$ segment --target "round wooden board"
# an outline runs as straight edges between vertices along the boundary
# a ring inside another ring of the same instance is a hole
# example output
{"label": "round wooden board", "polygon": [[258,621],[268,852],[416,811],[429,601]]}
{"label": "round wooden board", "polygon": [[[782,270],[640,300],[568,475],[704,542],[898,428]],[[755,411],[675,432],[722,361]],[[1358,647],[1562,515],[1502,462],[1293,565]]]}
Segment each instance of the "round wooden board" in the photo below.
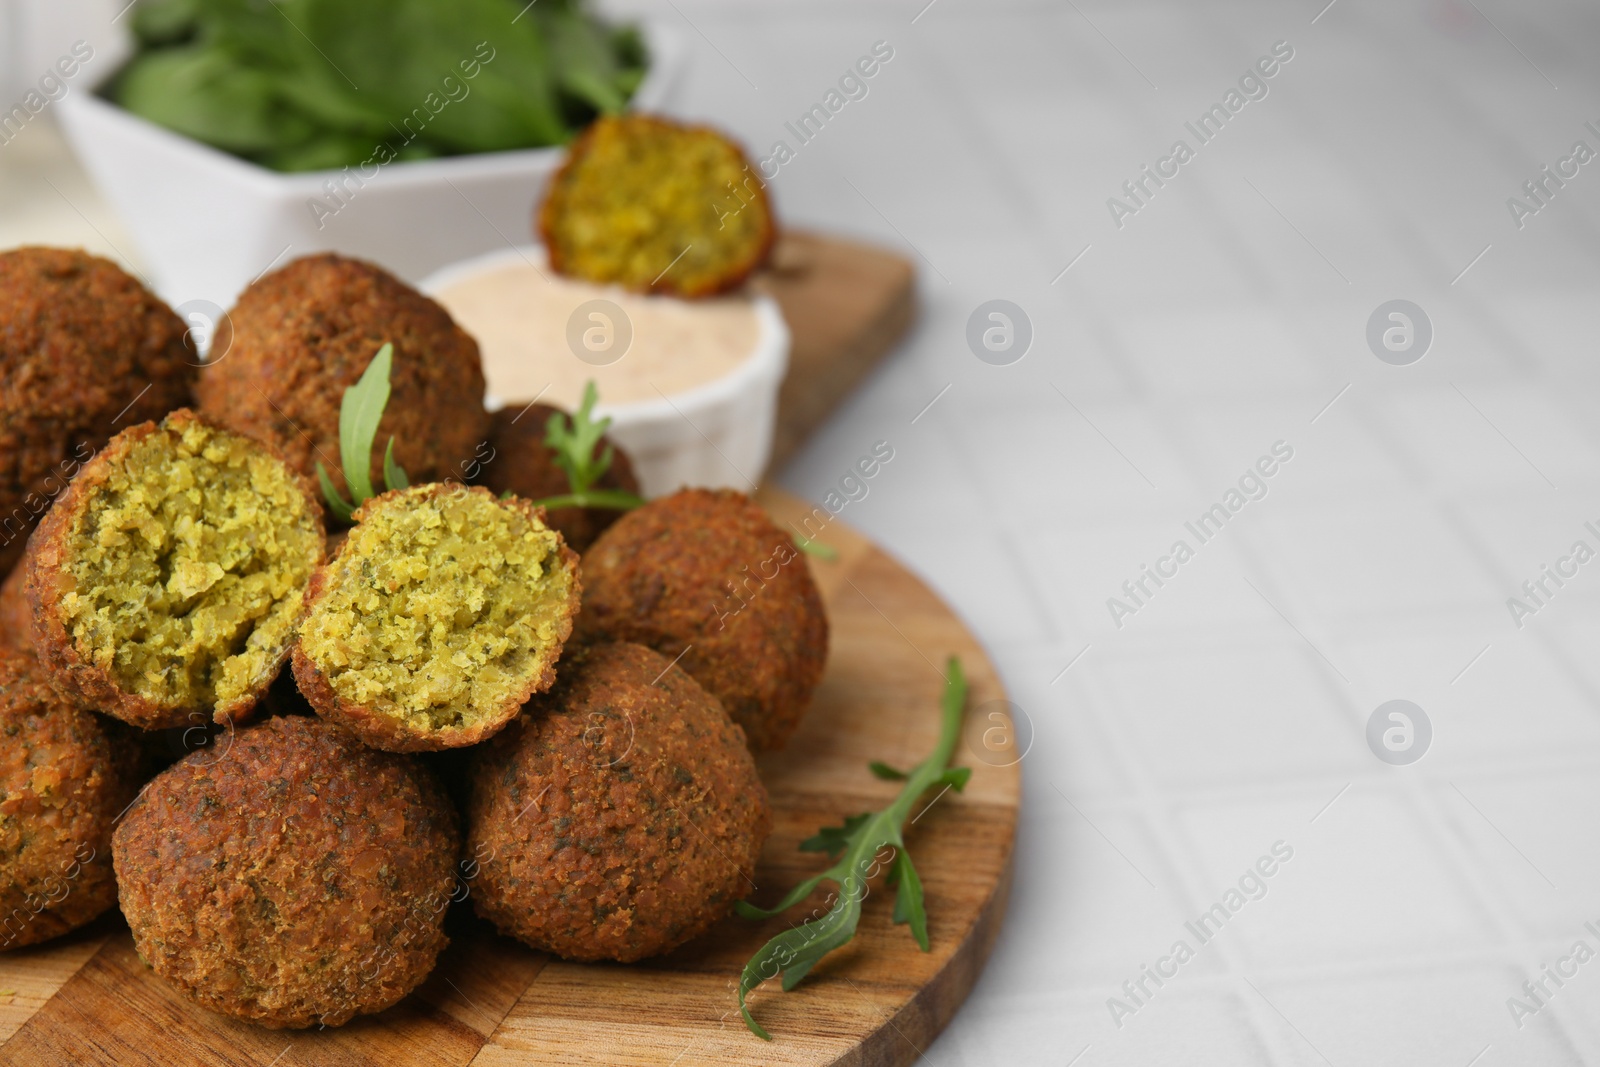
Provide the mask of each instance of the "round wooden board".
{"label": "round wooden board", "polygon": [[[0,1065],[220,1064],[229,1067],[383,1064],[495,1067],[530,1064],[636,1067],[697,1064],[895,1067],[915,1062],[968,994],[998,933],[1009,889],[1021,779],[1009,731],[997,730],[986,705],[1005,696],[979,644],[933,593],[892,559],[836,520],[817,535],[840,552],[838,561],[812,561],[833,626],[829,667],[805,724],[786,750],[760,760],[775,813],[775,829],[757,870],[755,900],[768,904],[827,861],[796,849],[799,841],[849,815],[884,806],[898,791],[866,770],[872,759],[907,768],[922,759],[936,743],[945,657],[958,654],[971,683],[966,734],[956,758],[974,769],[969,786],[923,800],[906,840],[925,887],[931,952],[920,953],[907,927],[892,924],[892,894],[873,887],[854,942],[830,956],[789,994],[770,981],[750,997],[754,1012],[776,1040],[764,1043],[747,1031],[736,1009],[736,983],[743,964],[767,939],[808,914],[827,892],[781,918],[757,924],[730,916],[705,937],[667,957],[632,966],[572,964],[541,955],[500,937],[459,908],[451,919],[452,943],[429,982],[395,1009],[330,1031],[265,1031],[194,1008],[171,992],[136,959],[128,932],[115,915],[59,942],[0,956]],[[810,507],[782,494],[765,492],[761,501],[781,521],[800,521]]]}

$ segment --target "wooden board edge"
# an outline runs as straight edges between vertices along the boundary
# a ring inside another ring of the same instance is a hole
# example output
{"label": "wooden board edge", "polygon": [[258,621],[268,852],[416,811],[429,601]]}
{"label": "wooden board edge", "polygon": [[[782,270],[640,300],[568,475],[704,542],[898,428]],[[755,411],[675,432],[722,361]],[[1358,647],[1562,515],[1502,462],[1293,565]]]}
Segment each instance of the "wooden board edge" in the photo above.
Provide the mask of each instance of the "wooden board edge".
{"label": "wooden board edge", "polygon": [[1008,909],[1015,868],[1015,828],[1014,824],[1002,873],[967,937],[934,978],[920,989],[895,1015],[851,1052],[835,1061],[830,1067],[907,1067],[925,1057],[927,1047],[943,1032],[966,1001],[991,956]]}

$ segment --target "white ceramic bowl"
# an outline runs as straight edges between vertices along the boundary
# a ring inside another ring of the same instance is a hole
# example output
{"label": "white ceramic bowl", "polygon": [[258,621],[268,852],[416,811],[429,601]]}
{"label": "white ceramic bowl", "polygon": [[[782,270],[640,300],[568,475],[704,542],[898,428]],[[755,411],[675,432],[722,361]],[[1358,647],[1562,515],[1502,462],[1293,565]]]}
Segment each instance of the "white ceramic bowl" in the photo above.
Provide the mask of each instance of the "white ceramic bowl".
{"label": "white ceramic bowl", "polygon": [[[613,418],[610,434],[628,453],[646,497],[656,497],[685,486],[727,487],[749,492],[761,481],[770,458],[776,425],[778,393],[788,366],[791,335],[775,300],[764,294],[750,294],[758,325],[757,341],[750,355],[725,376],[664,398],[621,404],[606,404],[603,394],[595,414]],[[542,247],[526,245],[477,256],[434,273],[420,283],[423,291],[434,296],[474,275],[511,265],[546,262]],[[492,408],[529,401],[532,397],[497,397],[491,393],[486,402]]]}
{"label": "white ceramic bowl", "polygon": [[[448,263],[530,237],[535,201],[565,152],[561,147],[477,154],[389,164],[354,193],[336,214],[319,219],[309,204],[318,198],[331,205],[324,184],[341,174],[338,170],[287,174],[272,171],[159,127],[88,92],[74,91],[55,104],[65,135],[97,187],[125,223],[160,295],[175,306],[202,300],[226,309],[245,286],[269,269],[311,252],[336,251],[372,260],[413,283]],[[680,35],[648,22],[642,25],[652,62],[632,106],[661,110],[684,63],[687,44]]]}

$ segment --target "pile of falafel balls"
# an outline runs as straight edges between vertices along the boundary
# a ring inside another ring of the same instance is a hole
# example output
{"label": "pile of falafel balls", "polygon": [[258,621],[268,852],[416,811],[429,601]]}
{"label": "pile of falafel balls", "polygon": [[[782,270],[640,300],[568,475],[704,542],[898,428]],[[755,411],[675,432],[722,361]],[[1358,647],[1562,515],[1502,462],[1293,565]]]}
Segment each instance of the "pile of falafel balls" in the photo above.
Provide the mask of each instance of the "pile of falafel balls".
{"label": "pile of falafel balls", "polygon": [[[566,478],[543,439],[550,407],[485,412],[478,346],[437,304],[375,266],[330,254],[299,259],[249,286],[199,359],[177,315],[114,263],[79,252],[32,246],[0,254],[0,575],[0,834],[0,951],[55,938],[120,905],[142,960],[194,1004],[271,1028],[335,1024],[394,1005],[426,977],[446,943],[445,913],[463,900],[505,934],[567,959],[632,961],[667,952],[707,932],[746,891],[772,818],[751,751],[782,747],[798,726],[827,659],[828,623],[804,556],[760,508],[738,492],[687,489],[629,511],[538,508],[530,501],[567,492]],[[412,483],[364,502],[349,530],[331,530],[310,478],[319,459],[340,489],[340,400],[384,343],[395,346],[391,397],[378,430]],[[639,489],[620,450],[600,488]]]}

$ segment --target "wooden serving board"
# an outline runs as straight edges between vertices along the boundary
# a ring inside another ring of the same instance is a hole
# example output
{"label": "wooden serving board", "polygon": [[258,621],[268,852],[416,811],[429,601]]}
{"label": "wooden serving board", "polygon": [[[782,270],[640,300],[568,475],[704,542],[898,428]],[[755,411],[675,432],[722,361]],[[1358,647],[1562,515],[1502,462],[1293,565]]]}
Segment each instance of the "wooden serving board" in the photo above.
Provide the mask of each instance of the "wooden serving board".
{"label": "wooden serving board", "polygon": [[771,467],[778,468],[899,340],[916,317],[915,272],[910,261],[878,247],[802,231],[784,231],[768,266],[752,283],[778,301],[792,334],[789,371],[781,388]]}
{"label": "wooden serving board", "polygon": [[[872,887],[855,941],[826,959],[790,994],[770,982],[752,995],[753,1010],[776,1039],[769,1045],[747,1032],[737,1012],[736,985],[743,964],[765,941],[824,902],[824,892],[780,918],[759,924],[730,916],[704,937],[666,957],[632,966],[567,964],[500,937],[460,906],[450,916],[452,943],[427,983],[396,1007],[332,1031],[269,1031],[211,1014],[178,998],[139,961],[118,915],[52,944],[0,955],[0,1063],[22,1067],[199,1064],[225,1067],[569,1065],[844,1065],[898,1067],[917,1060],[970,990],[998,932],[1009,889],[1021,777],[989,732],[981,761],[964,741],[957,758],[974,769],[968,788],[924,800],[907,838],[924,883],[932,952],[920,953],[906,927],[891,924],[893,893]],[[969,723],[984,722],[972,710],[1004,694],[979,644],[930,590],[868,541],[835,521],[820,536],[839,551],[838,561],[812,561],[833,627],[828,669],[806,721],[787,749],[759,761],[775,814],[775,830],[757,868],[755,900],[765,904],[828,861],[797,850],[798,841],[852,814],[884,806],[898,790],[867,772],[871,759],[909,767],[929,753],[937,738],[944,658],[959,654],[970,679]],[[770,491],[762,501],[781,522],[799,518],[809,505]]]}

